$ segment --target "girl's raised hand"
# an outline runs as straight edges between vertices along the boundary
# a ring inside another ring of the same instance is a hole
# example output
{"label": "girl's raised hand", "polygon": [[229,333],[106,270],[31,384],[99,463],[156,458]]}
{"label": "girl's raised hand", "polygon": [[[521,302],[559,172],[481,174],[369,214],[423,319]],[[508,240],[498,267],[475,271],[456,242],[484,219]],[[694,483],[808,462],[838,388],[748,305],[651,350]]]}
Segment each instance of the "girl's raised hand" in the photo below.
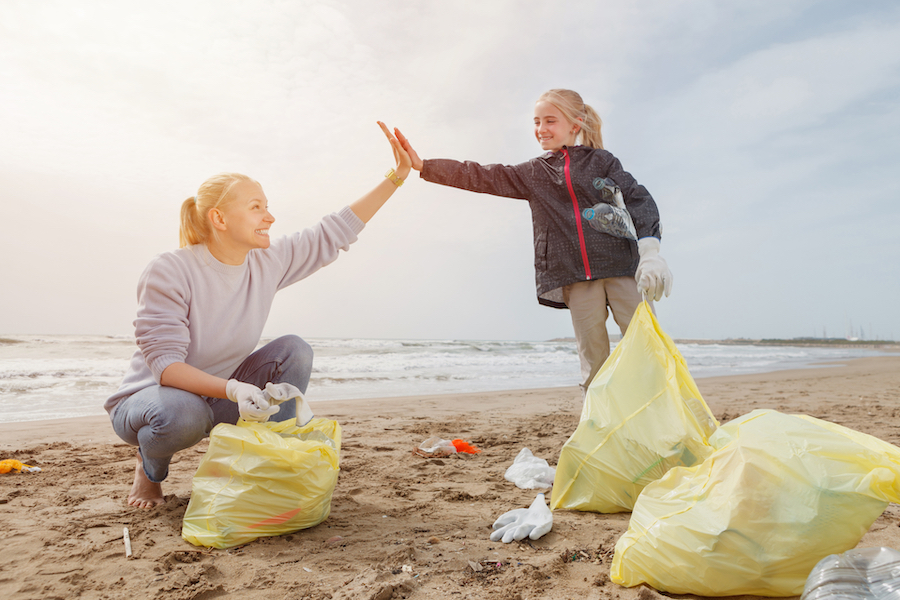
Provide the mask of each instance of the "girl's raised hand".
{"label": "girl's raised hand", "polygon": [[383,122],[377,121],[379,125],[391,144],[396,164],[394,171],[397,176],[404,180],[408,177],[411,167],[411,158],[409,153],[404,148],[401,143],[391,132]]}
{"label": "girl's raised hand", "polygon": [[409,140],[400,132],[398,128],[395,128],[394,131],[404,150],[408,153],[411,159],[411,164],[412,168],[418,171],[421,171],[423,167],[423,162],[416,152],[411,146]]}

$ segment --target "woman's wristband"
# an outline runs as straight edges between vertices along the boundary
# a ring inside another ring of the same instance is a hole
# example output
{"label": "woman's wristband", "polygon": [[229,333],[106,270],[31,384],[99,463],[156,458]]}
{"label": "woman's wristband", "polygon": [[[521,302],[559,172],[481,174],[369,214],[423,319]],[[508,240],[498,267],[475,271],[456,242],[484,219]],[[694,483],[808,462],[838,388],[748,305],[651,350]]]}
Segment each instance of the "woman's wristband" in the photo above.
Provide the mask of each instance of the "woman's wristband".
{"label": "woman's wristband", "polygon": [[388,179],[398,187],[402,186],[404,179],[400,178],[395,172],[392,167],[384,176]]}

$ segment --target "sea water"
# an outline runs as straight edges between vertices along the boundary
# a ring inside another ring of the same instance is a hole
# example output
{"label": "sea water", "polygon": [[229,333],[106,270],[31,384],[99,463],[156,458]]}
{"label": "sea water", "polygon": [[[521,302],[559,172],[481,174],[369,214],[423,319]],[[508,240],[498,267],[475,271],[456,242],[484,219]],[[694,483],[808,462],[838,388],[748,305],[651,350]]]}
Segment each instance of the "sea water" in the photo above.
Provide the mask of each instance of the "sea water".
{"label": "sea water", "polygon": [[[581,376],[575,341],[488,341],[325,339],[307,339],[316,354],[307,396],[309,400],[353,399],[574,386]],[[106,414],[101,405],[118,388],[136,346],[132,337],[8,335],[0,337],[0,422],[30,421]],[[706,343],[678,343],[693,378],[762,372],[811,366],[824,361],[830,362],[881,354],[872,349],[741,345]]]}

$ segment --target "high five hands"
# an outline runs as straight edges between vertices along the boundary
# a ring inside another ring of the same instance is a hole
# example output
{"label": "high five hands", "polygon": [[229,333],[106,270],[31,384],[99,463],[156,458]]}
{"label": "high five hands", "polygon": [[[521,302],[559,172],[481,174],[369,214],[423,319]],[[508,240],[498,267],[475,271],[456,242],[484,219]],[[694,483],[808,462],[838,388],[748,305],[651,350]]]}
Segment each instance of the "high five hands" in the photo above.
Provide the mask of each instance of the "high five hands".
{"label": "high five hands", "polygon": [[394,132],[402,147],[409,156],[411,160],[411,167],[417,171],[421,171],[423,167],[423,161],[412,147],[408,139],[400,132],[398,128],[394,128]]}
{"label": "high five hands", "polygon": [[379,125],[391,144],[396,164],[394,171],[399,178],[405,180],[409,174],[413,161],[411,157],[413,154],[420,164],[422,162],[414,152],[410,153],[402,144],[398,138],[405,140],[395,127],[395,131],[398,137],[394,136],[386,125],[382,121],[377,121]]}

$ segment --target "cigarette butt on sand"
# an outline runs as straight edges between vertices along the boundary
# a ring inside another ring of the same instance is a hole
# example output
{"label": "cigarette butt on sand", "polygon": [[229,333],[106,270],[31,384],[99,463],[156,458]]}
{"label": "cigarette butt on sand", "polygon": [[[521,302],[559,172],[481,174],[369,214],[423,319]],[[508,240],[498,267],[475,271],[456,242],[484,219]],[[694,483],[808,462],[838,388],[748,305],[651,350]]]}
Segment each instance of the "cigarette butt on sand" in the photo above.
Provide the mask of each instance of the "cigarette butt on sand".
{"label": "cigarette butt on sand", "polygon": [[125,546],[125,552],[126,558],[132,558],[132,551],[131,542],[128,529],[126,526],[123,531],[123,538]]}

